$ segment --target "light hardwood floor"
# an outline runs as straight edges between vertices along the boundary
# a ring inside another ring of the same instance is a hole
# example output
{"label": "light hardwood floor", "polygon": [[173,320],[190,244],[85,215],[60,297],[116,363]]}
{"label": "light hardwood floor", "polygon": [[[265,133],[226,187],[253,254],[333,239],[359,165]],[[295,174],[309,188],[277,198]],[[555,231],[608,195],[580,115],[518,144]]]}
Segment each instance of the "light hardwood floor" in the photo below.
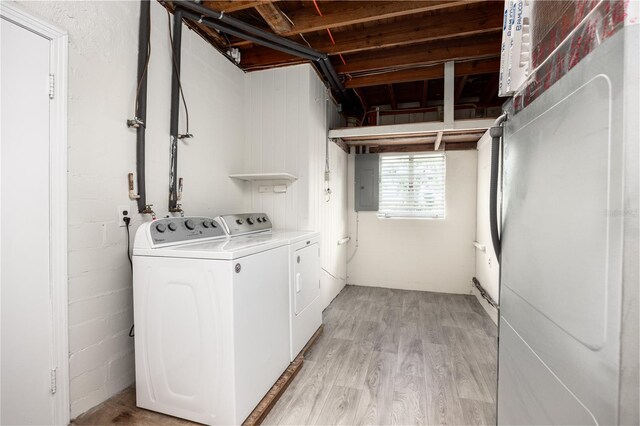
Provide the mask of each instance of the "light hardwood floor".
{"label": "light hardwood floor", "polygon": [[409,425],[495,424],[496,369],[497,365],[497,329],[474,296],[395,290],[367,287],[347,286],[324,312],[325,332],[306,357],[301,371],[265,420],[265,424],[308,425],[371,425],[386,424]]}
{"label": "light hardwood floor", "polygon": [[[377,425],[386,424],[409,425],[458,425],[495,424],[497,329],[475,298],[471,296],[347,286],[324,312],[324,333],[306,356],[302,369],[265,420],[267,425]],[[135,408],[135,392],[131,388],[76,420],[74,424],[191,424],[182,420]]]}

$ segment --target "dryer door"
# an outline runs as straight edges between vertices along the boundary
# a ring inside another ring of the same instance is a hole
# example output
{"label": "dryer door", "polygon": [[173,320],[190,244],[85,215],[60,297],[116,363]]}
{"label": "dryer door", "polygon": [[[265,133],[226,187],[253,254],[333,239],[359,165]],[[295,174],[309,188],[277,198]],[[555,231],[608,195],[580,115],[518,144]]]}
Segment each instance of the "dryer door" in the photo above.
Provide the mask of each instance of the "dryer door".
{"label": "dryer door", "polygon": [[320,282],[319,271],[320,267],[319,260],[319,249],[318,244],[313,244],[294,251],[294,273],[293,277],[294,293],[294,304],[295,314],[298,315],[318,297],[320,289]]}

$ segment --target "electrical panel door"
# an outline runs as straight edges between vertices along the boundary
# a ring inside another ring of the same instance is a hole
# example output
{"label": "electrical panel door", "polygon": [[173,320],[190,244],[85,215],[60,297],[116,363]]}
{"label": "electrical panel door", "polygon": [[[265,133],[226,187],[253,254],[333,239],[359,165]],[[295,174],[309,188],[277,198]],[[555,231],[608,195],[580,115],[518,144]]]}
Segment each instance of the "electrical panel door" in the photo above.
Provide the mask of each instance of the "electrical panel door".
{"label": "electrical panel door", "polygon": [[379,154],[358,154],[355,158],[355,211],[378,211],[379,199]]}

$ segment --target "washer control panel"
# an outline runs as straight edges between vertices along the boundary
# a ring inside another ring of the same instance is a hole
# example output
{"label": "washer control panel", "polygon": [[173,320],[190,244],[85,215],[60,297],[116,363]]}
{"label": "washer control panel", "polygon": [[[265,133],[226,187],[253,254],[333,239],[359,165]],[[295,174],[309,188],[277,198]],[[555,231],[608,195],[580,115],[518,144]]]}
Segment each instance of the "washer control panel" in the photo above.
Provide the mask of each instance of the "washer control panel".
{"label": "washer control panel", "polygon": [[174,217],[170,218],[165,218],[154,221],[150,226],[150,233],[154,245],[180,242],[184,242],[201,239],[226,236],[225,232],[222,226],[215,219],[204,217]]}
{"label": "washer control panel", "polygon": [[217,218],[224,225],[226,232],[230,235],[235,235],[255,232],[258,231],[263,231],[272,229],[272,224],[267,214],[265,213],[247,213],[241,214],[224,215]]}

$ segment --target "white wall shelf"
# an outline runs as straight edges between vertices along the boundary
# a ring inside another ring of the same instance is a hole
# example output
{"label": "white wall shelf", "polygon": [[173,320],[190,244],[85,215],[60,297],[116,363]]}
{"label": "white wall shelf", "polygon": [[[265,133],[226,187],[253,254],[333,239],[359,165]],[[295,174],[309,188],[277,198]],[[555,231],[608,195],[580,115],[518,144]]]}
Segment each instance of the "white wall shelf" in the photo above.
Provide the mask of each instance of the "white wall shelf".
{"label": "white wall shelf", "polygon": [[229,175],[230,178],[243,180],[248,181],[253,181],[276,180],[285,180],[289,182],[295,182],[298,178],[292,174],[286,173],[255,173],[253,174],[233,174]]}

